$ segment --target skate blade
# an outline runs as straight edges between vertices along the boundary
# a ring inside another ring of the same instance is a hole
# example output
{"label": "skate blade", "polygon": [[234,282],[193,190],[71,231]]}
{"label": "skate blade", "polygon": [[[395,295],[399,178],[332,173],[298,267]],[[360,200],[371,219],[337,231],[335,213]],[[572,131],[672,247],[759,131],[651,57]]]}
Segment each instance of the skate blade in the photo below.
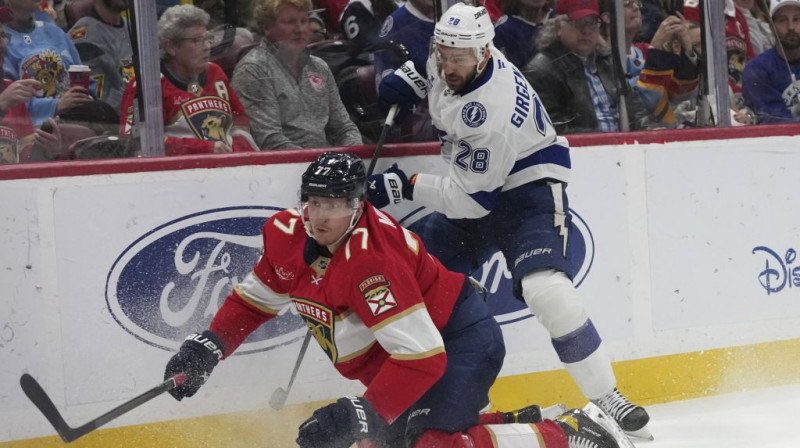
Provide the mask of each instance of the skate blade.
{"label": "skate blade", "polygon": [[636,431],[625,431],[625,434],[630,438],[646,441],[654,441],[654,438],[647,425],[642,428]]}
{"label": "skate blade", "polygon": [[592,402],[589,402],[583,409],[583,411],[604,428],[608,431],[615,440],[619,448],[635,448],[632,442],[618,424],[604,411]]}
{"label": "skate blade", "polygon": [[567,412],[567,408],[565,404],[555,404],[557,405],[550,406],[546,408],[541,409],[542,419],[545,420],[555,420],[556,417]]}

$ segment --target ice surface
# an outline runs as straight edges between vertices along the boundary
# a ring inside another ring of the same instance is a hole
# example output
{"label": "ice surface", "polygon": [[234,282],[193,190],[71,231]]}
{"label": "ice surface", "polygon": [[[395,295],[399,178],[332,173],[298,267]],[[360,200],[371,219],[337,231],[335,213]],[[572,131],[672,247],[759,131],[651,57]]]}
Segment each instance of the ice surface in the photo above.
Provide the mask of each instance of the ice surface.
{"label": "ice surface", "polygon": [[651,417],[649,428],[655,437],[655,441],[635,441],[636,448],[779,448],[800,448],[800,424],[798,404],[800,404],[800,384],[722,395],[646,407]]}

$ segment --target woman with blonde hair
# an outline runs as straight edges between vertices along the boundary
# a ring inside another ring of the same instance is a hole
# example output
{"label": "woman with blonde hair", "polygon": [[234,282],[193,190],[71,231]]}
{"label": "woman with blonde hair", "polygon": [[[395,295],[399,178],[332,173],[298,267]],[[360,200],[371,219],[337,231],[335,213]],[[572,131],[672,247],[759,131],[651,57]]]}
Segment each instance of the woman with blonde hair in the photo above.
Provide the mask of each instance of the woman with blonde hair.
{"label": "woman with blonde hair", "polygon": [[309,14],[312,5],[310,0],[258,0],[254,9],[254,14],[259,30],[264,37],[257,47],[250,51],[236,66],[231,83],[239,93],[243,104],[251,120],[255,140],[260,150],[296,148],[319,148],[331,146],[361,145],[362,140],[358,129],[351,120],[340,98],[337,85],[330,68],[323,60],[308,53],[307,48],[311,40]]}

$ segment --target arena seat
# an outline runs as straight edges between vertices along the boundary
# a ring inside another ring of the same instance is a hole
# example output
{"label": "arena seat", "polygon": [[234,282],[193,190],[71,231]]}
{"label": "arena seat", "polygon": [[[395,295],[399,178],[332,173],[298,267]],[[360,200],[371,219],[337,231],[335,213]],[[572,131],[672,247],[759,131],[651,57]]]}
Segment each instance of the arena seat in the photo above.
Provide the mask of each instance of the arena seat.
{"label": "arena seat", "polygon": [[71,29],[79,19],[89,14],[93,4],[93,0],[68,0],[64,7],[64,15],[67,25],[67,29]]}

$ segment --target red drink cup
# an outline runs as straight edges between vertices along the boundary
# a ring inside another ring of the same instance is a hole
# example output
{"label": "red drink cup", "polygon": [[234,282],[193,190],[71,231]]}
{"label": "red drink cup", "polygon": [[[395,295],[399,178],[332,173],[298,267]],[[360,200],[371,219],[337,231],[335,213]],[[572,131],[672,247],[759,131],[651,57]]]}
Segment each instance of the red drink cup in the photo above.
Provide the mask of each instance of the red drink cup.
{"label": "red drink cup", "polygon": [[89,90],[91,70],[89,66],[83,65],[71,65],[68,70],[70,81],[72,87],[77,87],[79,86],[84,88],[88,91]]}

